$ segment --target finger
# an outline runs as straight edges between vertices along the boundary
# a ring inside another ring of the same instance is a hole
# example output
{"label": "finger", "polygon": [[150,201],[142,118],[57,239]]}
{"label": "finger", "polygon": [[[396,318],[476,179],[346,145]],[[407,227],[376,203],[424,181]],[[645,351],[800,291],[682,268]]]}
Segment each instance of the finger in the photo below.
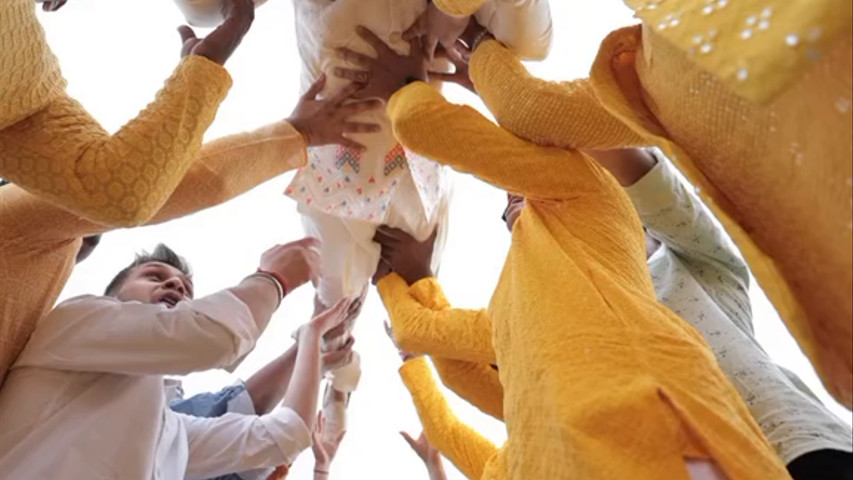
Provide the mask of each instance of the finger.
{"label": "finger", "polygon": [[379,227],[376,231],[372,240],[377,243],[384,247],[389,245],[398,243],[398,239],[395,237],[390,235],[383,227]]}
{"label": "finger", "polygon": [[308,90],[303,94],[302,98],[306,100],[312,100],[316,99],[317,95],[322,92],[325,86],[326,81],[326,77],[325,73],[321,73]]}
{"label": "finger", "polygon": [[343,132],[348,133],[374,133],[380,131],[380,126],[376,124],[367,123],[351,122],[346,122],[343,126]]}
{"label": "finger", "polygon": [[186,25],[182,25],[178,27],[178,32],[181,38],[183,44],[189,41],[197,38],[192,28]]}
{"label": "finger", "polygon": [[427,242],[432,243],[434,243],[437,237],[438,231],[438,226],[436,226],[429,238],[428,237]]}
{"label": "finger", "polygon": [[430,71],[428,74],[430,79],[435,79],[439,80],[443,82],[452,83],[460,83],[460,79],[456,73],[438,72],[434,72]]}
{"label": "finger", "polygon": [[306,248],[316,249],[320,248],[322,242],[318,239],[314,237],[304,237],[304,238],[297,240],[290,245],[297,245],[302,246]]}
{"label": "finger", "polygon": [[413,38],[419,37],[425,33],[427,25],[426,20],[425,14],[423,14],[414,22],[415,23],[411,26],[403,33],[402,38],[407,41]]}
{"label": "finger", "polygon": [[[335,76],[359,84],[360,87],[369,82],[369,73],[362,70],[357,70],[340,67],[335,67],[334,72]],[[355,91],[347,96],[350,96],[360,89],[355,89]]]}
{"label": "finger", "polygon": [[[328,100],[333,105],[339,105],[361,89],[363,88],[363,84],[366,83],[369,78],[365,72],[363,72],[352,70],[355,72],[365,73],[365,82],[358,82],[350,83]],[[338,70],[349,70],[347,69],[336,68],[336,75]]]}
{"label": "finger", "polygon": [[377,230],[388,236],[397,240],[403,240],[412,239],[412,236],[406,232],[398,228],[392,227],[386,225],[382,225],[377,228]]}
{"label": "finger", "polygon": [[336,48],[337,55],[342,59],[348,62],[365,67],[371,67],[377,60],[373,57],[362,54],[345,47]]}
{"label": "finger", "polygon": [[397,54],[389,46],[372,31],[366,27],[361,25],[356,28],[357,34],[364,40],[373,47],[379,56],[386,56],[390,54]]}
{"label": "finger", "polygon": [[342,430],[338,435],[335,440],[335,442],[336,444],[340,444],[342,441],[347,432],[346,430]]}
{"label": "finger", "polygon": [[404,439],[409,445],[412,449],[417,450],[417,442],[406,432],[400,432],[401,435]]}
{"label": "finger", "polygon": [[455,64],[464,63],[465,61],[462,55],[455,45],[446,49],[447,55],[450,60]]}
{"label": "finger", "polygon": [[342,146],[346,148],[354,150],[359,152],[363,152],[366,150],[366,146],[358,142],[348,138],[341,136],[337,143]]}
{"label": "finger", "polygon": [[439,42],[438,38],[432,35],[428,35],[423,49],[423,53],[425,53],[427,57],[430,61],[434,60],[435,51]]}
{"label": "finger", "polygon": [[368,100],[366,101],[360,101],[351,103],[341,107],[341,113],[346,117],[364,112],[378,109],[383,107],[383,103],[378,100]]}

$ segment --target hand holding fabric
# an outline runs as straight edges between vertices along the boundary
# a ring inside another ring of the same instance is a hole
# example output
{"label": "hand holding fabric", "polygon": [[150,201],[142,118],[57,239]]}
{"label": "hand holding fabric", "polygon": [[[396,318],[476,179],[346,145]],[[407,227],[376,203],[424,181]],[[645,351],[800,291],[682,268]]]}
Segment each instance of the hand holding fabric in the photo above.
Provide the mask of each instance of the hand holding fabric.
{"label": "hand holding fabric", "polygon": [[398,274],[410,285],[424,278],[433,276],[431,269],[432,258],[437,230],[433,232],[431,236],[423,242],[418,241],[406,232],[402,230],[385,226],[380,226],[377,231],[372,241],[379,243],[381,247],[380,268],[382,263],[387,264],[392,270]]}
{"label": "hand holding fabric", "polygon": [[203,56],[220,65],[224,65],[239,45],[254,21],[255,7],[253,0],[226,0],[222,5],[225,21],[206,37],[201,39],[197,38],[191,27],[185,25],[178,28],[183,44],[180,56],[195,55]]}

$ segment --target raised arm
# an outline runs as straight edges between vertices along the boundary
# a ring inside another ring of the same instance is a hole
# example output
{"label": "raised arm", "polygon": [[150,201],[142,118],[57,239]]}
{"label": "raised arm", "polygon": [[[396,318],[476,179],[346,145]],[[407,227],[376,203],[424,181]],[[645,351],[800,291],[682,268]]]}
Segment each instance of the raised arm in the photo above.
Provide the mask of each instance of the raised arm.
{"label": "raised arm", "polygon": [[644,145],[642,139],[620,121],[608,113],[598,101],[588,80],[584,79],[567,82],[557,82],[542,80],[531,75],[524,66],[518,56],[496,41],[487,39],[477,47],[470,60],[470,75],[476,90],[499,124],[505,129],[522,138],[543,146],[555,146],[568,149],[615,148],[630,146]]}
{"label": "raised arm", "polygon": [[311,446],[311,440],[309,426],[305,424],[298,414],[288,408],[281,408],[271,413],[261,416],[229,414],[216,418],[201,418],[173,413],[186,427],[188,440],[189,456],[185,478],[210,478],[231,473],[264,468],[272,468],[293,463],[299,454]]}
{"label": "raised arm", "polygon": [[458,395],[485,413],[503,422],[503,390],[496,367],[490,364],[484,363],[469,362],[432,356],[431,360],[444,385]]}
{"label": "raised arm", "polygon": [[377,289],[384,303],[389,315],[396,343],[400,349],[417,354],[424,354],[459,360],[487,363],[495,363],[495,356],[491,341],[491,323],[485,310],[468,310],[451,308],[436,280],[432,278],[422,279],[410,287],[398,274],[392,273],[378,282]]}
{"label": "raised arm", "polygon": [[[246,305],[230,292],[224,291],[210,296],[189,302],[182,302],[172,309],[159,304],[126,303],[107,297],[82,297],[70,300],[60,305],[44,319],[34,333],[15,366],[49,368],[65,370],[150,375],[178,375],[213,368],[230,366],[249,352],[261,333]],[[274,295],[273,288],[262,284],[263,280],[255,280],[257,288]],[[270,302],[275,303],[275,298],[270,296]]]}
{"label": "raised arm", "polygon": [[114,226],[129,226],[143,224],[154,215],[169,197],[192,163],[201,145],[203,135],[214,119],[218,107],[231,85],[231,78],[221,66],[199,55],[191,55],[184,58],[153,102],[137,116],[113,135],[108,134],[85,110],[79,103],[66,96],[60,97],[42,110],[20,122],[0,131],[0,173],[14,183],[78,215],[96,222]]}
{"label": "raised arm", "polygon": [[467,478],[477,480],[481,478],[487,463],[498,451],[496,446],[471,428],[459,421],[450,410],[446,401],[438,390],[425,359],[421,357],[409,360],[401,367],[400,374],[411,395],[429,442],[458,468]]}
{"label": "raised arm", "polygon": [[[661,157],[640,179],[626,187],[626,191],[634,204],[646,229],[679,257],[704,289],[739,327],[752,335],[751,310],[749,295],[749,270],[744,260],[738,255],[725,233],[702,203],[677,177],[674,169],[665,158]],[[633,161],[623,153],[622,163]]]}
{"label": "raised arm", "polygon": [[460,171],[473,174],[498,187],[521,195],[544,198],[559,198],[598,191],[602,173],[592,160],[576,150],[542,147],[521,139],[490,121],[471,107],[448,103],[436,90],[422,82],[414,82],[394,94],[388,105],[388,113],[398,140],[413,151]]}

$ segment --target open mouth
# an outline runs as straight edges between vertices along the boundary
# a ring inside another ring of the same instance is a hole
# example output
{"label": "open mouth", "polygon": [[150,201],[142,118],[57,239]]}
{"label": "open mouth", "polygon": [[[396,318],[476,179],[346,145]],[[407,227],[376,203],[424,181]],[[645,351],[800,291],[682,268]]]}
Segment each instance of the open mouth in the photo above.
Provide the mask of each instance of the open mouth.
{"label": "open mouth", "polygon": [[160,297],[159,303],[165,304],[169,308],[174,308],[177,304],[183,300],[183,296],[175,292],[171,291],[167,291]]}

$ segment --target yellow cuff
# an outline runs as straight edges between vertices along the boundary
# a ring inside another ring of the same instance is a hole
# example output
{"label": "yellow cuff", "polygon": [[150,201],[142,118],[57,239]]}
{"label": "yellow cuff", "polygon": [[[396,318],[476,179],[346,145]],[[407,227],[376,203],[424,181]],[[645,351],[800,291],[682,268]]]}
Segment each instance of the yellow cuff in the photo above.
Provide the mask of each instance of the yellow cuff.
{"label": "yellow cuff", "polygon": [[427,277],[416,282],[408,288],[408,293],[423,306],[432,310],[439,310],[449,308],[450,304],[446,298],[440,285],[435,277]]}
{"label": "yellow cuff", "polygon": [[484,2],[484,0],[434,0],[435,5],[443,12],[449,15],[460,17],[470,16],[477,12]]}

